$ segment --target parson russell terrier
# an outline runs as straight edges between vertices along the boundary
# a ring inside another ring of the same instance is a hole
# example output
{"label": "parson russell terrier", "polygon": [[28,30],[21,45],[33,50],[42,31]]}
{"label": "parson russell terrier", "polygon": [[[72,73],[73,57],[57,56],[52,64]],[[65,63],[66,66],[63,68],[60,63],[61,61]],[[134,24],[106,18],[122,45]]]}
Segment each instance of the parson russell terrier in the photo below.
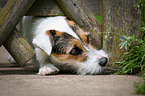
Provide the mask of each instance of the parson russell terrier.
{"label": "parson russell terrier", "polygon": [[[73,73],[74,72],[77,74],[83,75],[88,74],[101,74],[103,70],[103,69],[107,64],[109,60],[108,59],[108,54],[107,54],[102,50],[98,50],[94,48],[91,44],[90,39],[89,32],[84,32],[77,24],[63,16],[57,16],[55,17],[24,17],[23,20],[23,31],[22,33],[25,39],[35,48],[36,56],[33,60],[34,66],[36,69],[39,68],[39,70],[38,74],[41,75],[55,74],[59,72],[60,71],[65,71],[65,70],[69,71]],[[9,55],[8,60],[12,63],[14,62],[13,58]]]}

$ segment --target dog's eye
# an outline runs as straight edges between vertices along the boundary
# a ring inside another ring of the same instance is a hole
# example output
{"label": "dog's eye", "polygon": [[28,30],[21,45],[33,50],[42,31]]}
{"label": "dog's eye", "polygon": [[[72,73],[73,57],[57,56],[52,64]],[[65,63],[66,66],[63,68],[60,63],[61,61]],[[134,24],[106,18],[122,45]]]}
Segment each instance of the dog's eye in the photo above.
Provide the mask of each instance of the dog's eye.
{"label": "dog's eye", "polygon": [[70,52],[71,55],[77,55],[82,54],[82,50],[77,47],[74,47]]}

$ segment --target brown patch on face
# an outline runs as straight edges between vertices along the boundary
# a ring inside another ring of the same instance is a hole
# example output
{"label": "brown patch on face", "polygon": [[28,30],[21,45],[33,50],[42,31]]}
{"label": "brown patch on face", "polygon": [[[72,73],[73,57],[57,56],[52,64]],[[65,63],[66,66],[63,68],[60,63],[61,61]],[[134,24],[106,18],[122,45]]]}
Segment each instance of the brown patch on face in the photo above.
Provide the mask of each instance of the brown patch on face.
{"label": "brown patch on face", "polygon": [[[57,50],[61,47],[59,45],[59,48],[58,48],[52,52],[52,55],[56,57],[59,61],[67,63],[68,60],[68,65],[72,59],[72,63],[75,63],[76,61],[79,62],[83,62],[86,58],[85,54],[86,52],[86,51],[83,47],[80,41],[75,39],[70,39],[69,41],[71,42],[67,43],[67,45],[62,44],[63,48],[61,50]],[[59,51],[61,52],[58,52]]]}
{"label": "brown patch on face", "polygon": [[[51,54],[56,57],[59,61],[68,63],[69,65],[71,61],[71,64],[75,64],[77,62],[83,62],[87,58],[85,54],[86,52],[86,51],[83,46],[81,42],[80,41],[76,39],[72,36],[64,32],[60,32],[55,30],[50,30],[46,31],[46,34],[50,36],[51,36],[52,44],[52,52]],[[82,33],[79,35],[84,36],[83,38],[87,40],[86,34],[84,33],[83,35]]]}
{"label": "brown patch on face", "polygon": [[79,32],[78,34],[81,39],[83,42],[84,43],[86,43],[84,44],[89,46],[90,44],[90,36],[89,35],[90,33],[83,32]]}
{"label": "brown patch on face", "polygon": [[52,55],[56,57],[59,61],[64,62],[62,63],[75,64],[77,62],[82,62],[86,60],[87,58],[88,57],[84,54],[86,54],[86,50],[84,50],[84,49],[80,43],[81,42],[79,42],[75,40],[73,41],[72,42],[72,46],[70,46],[66,49],[68,49],[66,54],[60,54],[52,53]]}
{"label": "brown patch on face", "polygon": [[77,57],[79,55],[84,54],[82,53],[86,51],[85,50],[80,41],[76,39],[72,36],[64,32],[60,32],[55,30],[49,30],[45,32],[47,33],[46,34],[50,36],[51,36],[52,46],[52,53],[59,55],[64,54],[71,55],[75,57]]}
{"label": "brown patch on face", "polygon": [[[66,62],[67,63],[66,61],[70,62],[68,61],[73,60],[71,61],[75,60],[74,61],[83,62],[83,56],[81,55],[74,56],[70,54],[58,54],[52,53],[52,55],[54,55],[58,60],[62,62]],[[74,62],[74,63],[75,63],[76,62]]]}

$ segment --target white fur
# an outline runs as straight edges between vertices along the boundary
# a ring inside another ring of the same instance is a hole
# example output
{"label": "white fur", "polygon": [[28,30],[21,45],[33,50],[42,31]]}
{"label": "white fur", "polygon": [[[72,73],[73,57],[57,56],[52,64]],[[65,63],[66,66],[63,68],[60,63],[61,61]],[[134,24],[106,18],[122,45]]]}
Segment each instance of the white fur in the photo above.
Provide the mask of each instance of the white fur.
{"label": "white fur", "polygon": [[54,66],[55,65],[49,64],[47,64],[41,67],[40,68],[38,74],[39,75],[53,74],[55,74],[59,72],[59,69]]}
{"label": "white fur", "polygon": [[[63,68],[59,65],[62,65],[64,69],[69,67],[66,66],[69,66],[70,65],[77,70],[77,73],[82,75],[89,74],[97,74],[101,73],[103,68],[98,64],[98,58],[96,58],[97,56],[100,57],[107,57],[108,59],[108,55],[102,50],[99,51],[94,49],[91,49],[83,44],[82,44],[87,51],[88,58],[85,62],[81,63],[74,60],[68,60],[64,62],[59,61],[56,57],[51,55],[52,47],[51,42],[54,42],[52,41],[51,41],[49,36],[44,33],[48,30],[56,30],[61,32],[65,32],[71,35],[75,38],[79,40],[81,39],[76,35],[76,34],[69,26],[64,16],[58,16],[56,17],[47,17],[43,18],[29,17],[24,17],[23,30],[23,35],[34,48],[35,45],[36,58],[37,60],[40,64],[39,72],[38,73],[39,75],[54,74],[58,72],[59,72],[59,68]],[[36,66],[39,66],[35,64],[33,64]],[[64,67],[65,65],[66,67]]]}
{"label": "white fur", "polygon": [[[34,34],[33,45],[34,43],[35,47],[38,47],[35,49],[36,53],[36,58],[40,63],[40,68],[38,74],[42,75],[56,73],[60,70],[58,69],[47,61],[45,61],[51,53],[52,49],[52,47],[51,42],[49,38],[45,33],[47,30],[57,30],[61,32],[67,32],[65,33],[69,32],[69,34],[78,39],[80,38],[75,34],[74,33],[67,23],[65,19],[65,17],[61,16],[57,16],[59,17],[54,17],[44,18],[36,19],[36,22],[34,17],[34,20],[33,25],[35,26],[31,26],[31,29]],[[38,50],[38,48],[43,49],[41,50],[39,50],[39,53]],[[42,50],[44,50],[47,54],[43,53],[44,52]]]}
{"label": "white fur", "polygon": [[108,55],[106,54],[105,53],[103,50],[98,51],[98,50],[93,49],[91,50],[87,53],[88,55],[88,60],[82,64],[80,64],[80,67],[77,73],[82,75],[89,74],[100,74],[101,73],[103,69],[98,63],[98,59],[96,58],[97,56],[100,57],[104,57],[108,58]]}
{"label": "white fur", "polygon": [[[61,32],[65,32],[69,34],[78,39],[79,39],[79,38],[69,26],[67,23],[67,21],[66,21],[64,16],[56,16],[58,17],[41,18],[40,19],[38,18],[36,22],[32,23],[34,24],[33,31],[35,34],[34,35],[35,37],[38,36],[38,35],[43,33],[47,31],[48,30],[57,30]],[[41,21],[41,25],[40,23]]]}
{"label": "white fur", "polygon": [[[52,50],[52,46],[51,43],[52,45],[49,35],[48,37],[45,33],[41,33],[43,34],[40,34],[33,39],[33,42],[32,42],[35,47],[43,50],[48,54],[46,55],[50,55]],[[45,44],[44,45],[44,43],[45,43]]]}

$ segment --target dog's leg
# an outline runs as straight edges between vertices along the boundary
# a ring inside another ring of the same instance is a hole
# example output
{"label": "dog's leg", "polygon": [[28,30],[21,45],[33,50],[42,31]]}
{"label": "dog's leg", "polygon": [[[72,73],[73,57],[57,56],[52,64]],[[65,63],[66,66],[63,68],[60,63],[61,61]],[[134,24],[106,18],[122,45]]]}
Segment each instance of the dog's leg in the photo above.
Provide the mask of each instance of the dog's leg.
{"label": "dog's leg", "polygon": [[58,73],[59,71],[58,67],[57,69],[53,64],[52,65],[49,59],[48,60],[48,56],[45,52],[38,48],[35,49],[36,54],[36,58],[40,64],[40,66],[38,74],[41,75],[54,74]]}

